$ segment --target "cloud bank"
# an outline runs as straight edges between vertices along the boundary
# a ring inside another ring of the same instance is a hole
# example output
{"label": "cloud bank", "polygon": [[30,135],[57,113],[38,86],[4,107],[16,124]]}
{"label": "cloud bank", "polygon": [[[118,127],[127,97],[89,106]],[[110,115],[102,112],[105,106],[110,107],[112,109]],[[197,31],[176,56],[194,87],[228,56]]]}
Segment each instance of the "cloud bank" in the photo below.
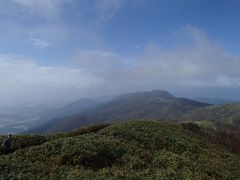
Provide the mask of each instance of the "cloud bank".
{"label": "cloud bank", "polygon": [[[156,42],[152,41],[146,44],[140,42],[134,46],[134,55],[123,54],[115,52],[109,48],[104,46],[104,39],[101,35],[101,30],[118,15],[123,8],[131,4],[137,5],[140,1],[135,0],[23,0],[11,0],[7,1],[0,1],[0,14],[1,42],[0,49],[9,49],[9,54],[0,53],[0,99],[2,104],[25,103],[29,104],[40,103],[65,102],[77,99],[82,97],[108,95],[140,90],[164,89],[176,92],[180,89],[221,88],[233,88],[240,89],[240,55],[229,53],[217,42],[207,35],[201,30],[192,26],[185,26],[179,29],[177,33],[165,35],[172,38],[165,42]],[[21,56],[17,54],[28,54],[28,56]],[[51,57],[57,59],[53,63]],[[58,60],[58,58],[65,58],[65,60]],[[166,43],[171,44],[169,49]],[[42,60],[37,59],[39,54]]]}
{"label": "cloud bank", "polygon": [[209,38],[201,31],[195,27],[187,26],[177,34],[175,41],[180,37],[180,39],[187,39],[191,41],[181,43],[175,48],[170,49],[160,48],[157,44],[151,43],[147,45],[141,53],[133,57],[125,57],[119,54],[112,52],[104,51],[82,50],[69,61],[62,65],[48,66],[39,65],[36,60],[29,60],[25,57],[14,56],[5,54],[0,56],[0,98],[5,102],[25,101],[38,102],[64,100],[72,100],[79,97],[107,95],[139,90],[154,89],[158,88],[162,89],[197,88],[207,87],[205,88],[215,87],[224,88],[233,87],[240,88],[240,56],[229,54],[214,41]]}

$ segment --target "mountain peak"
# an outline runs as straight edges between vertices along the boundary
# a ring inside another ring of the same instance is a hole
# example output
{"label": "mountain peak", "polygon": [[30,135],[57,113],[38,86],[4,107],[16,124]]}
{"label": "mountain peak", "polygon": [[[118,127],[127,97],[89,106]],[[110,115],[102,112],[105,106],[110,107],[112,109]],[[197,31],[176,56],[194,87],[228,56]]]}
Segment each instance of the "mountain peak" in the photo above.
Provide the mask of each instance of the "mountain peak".
{"label": "mountain peak", "polygon": [[77,128],[86,125],[94,123],[102,122],[106,122],[123,121],[133,119],[148,119],[163,120],[176,121],[185,114],[190,112],[198,108],[203,107],[209,105],[209,104],[199,102],[182,98],[177,98],[170,94],[169,92],[161,90],[151,90],[153,91],[138,92],[123,94],[116,97],[111,100],[89,109],[87,111],[83,112],[71,117],[67,117],[60,119],[54,119],[40,127],[38,132],[43,132],[50,133],[54,130],[61,131]]}
{"label": "mountain peak", "polygon": [[135,98],[140,96],[141,97],[147,97],[154,96],[170,99],[172,99],[176,97],[174,96],[167,91],[161,90],[153,90],[149,91],[138,91],[131,93],[127,93],[119,95],[112,99],[115,100],[124,98],[124,99],[128,98],[127,99],[132,97]]}
{"label": "mountain peak", "polygon": [[167,91],[161,90],[151,90],[153,91],[148,91],[144,92],[144,93],[155,96],[161,96],[167,98],[175,98],[175,96],[174,96]]}

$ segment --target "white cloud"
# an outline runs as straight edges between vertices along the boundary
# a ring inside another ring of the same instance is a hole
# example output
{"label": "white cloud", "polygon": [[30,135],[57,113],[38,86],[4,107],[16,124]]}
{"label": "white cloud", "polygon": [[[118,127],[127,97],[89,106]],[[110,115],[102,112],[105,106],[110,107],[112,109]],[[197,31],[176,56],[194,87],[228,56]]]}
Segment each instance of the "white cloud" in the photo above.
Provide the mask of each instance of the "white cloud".
{"label": "white cloud", "polygon": [[99,73],[103,74],[101,73],[107,74],[112,71],[116,71],[116,69],[124,69],[124,63],[122,58],[118,54],[111,52],[103,51],[83,50],[81,51],[80,51],[74,59],[73,63],[74,65],[92,72]]}
{"label": "white cloud", "polygon": [[239,80],[240,78],[240,74],[238,70],[240,66],[240,57],[232,55],[228,55],[218,44],[211,40],[203,33],[196,28],[192,27],[186,27],[183,34],[188,34],[192,40],[193,43],[182,46],[181,45],[175,49],[163,49],[154,44],[150,44],[146,49],[143,55],[139,56],[132,74],[137,78],[151,82],[165,86],[179,87],[183,86],[192,87],[199,87],[204,86],[211,87],[234,86],[240,86]]}
{"label": "white cloud", "polygon": [[50,46],[52,44],[46,40],[43,40],[35,38],[31,38],[30,40],[32,41],[34,47],[41,50],[42,49],[44,49]]}
{"label": "white cloud", "polygon": [[240,65],[240,57],[236,55],[230,55],[214,41],[210,39],[207,35],[195,27],[185,26],[178,34],[177,38],[191,40],[179,44],[177,48],[171,49],[165,49],[161,48],[156,44],[152,43],[146,46],[143,52],[134,58],[128,57],[131,61],[130,63],[125,57],[112,53],[89,51],[82,51],[76,60],[79,67],[83,67],[89,71],[93,72],[104,79],[107,84],[108,90],[112,89],[112,91],[128,91],[142,89],[160,88],[164,89],[193,88],[212,87],[228,88],[235,87],[240,87],[240,75],[239,71]]}
{"label": "white cloud", "polygon": [[18,99],[25,102],[29,101],[34,102],[55,100],[64,99],[63,94],[57,92],[64,92],[64,96],[67,98],[79,97],[79,94],[71,94],[72,91],[77,91],[81,92],[87,89],[98,87],[98,83],[102,85],[104,80],[100,77],[97,77],[81,68],[73,68],[61,66],[42,66],[31,60],[26,60],[26,57],[17,58],[17,60],[15,56],[7,55],[0,55],[0,96],[2,103],[14,103],[10,101],[12,100],[19,104]]}
{"label": "white cloud", "polygon": [[77,41],[89,47],[98,46],[102,43],[101,31],[107,22],[111,21],[115,16],[128,1],[129,0],[95,0],[91,1],[81,0],[82,1],[74,0],[11,0],[7,1],[0,1],[0,13],[1,19],[0,23],[1,35],[0,42],[9,41],[13,42],[13,45],[19,46],[18,42],[24,42],[29,38],[29,34],[32,34],[31,38],[35,48],[43,49],[53,43],[55,46],[59,45],[72,44]]}
{"label": "white cloud", "polygon": [[34,61],[24,57],[5,55],[0,55],[0,97],[3,102],[16,101],[21,102],[30,99],[36,101],[51,101],[64,98],[73,100],[79,97],[88,96],[94,96],[114,94],[130,91],[150,89],[178,89],[185,88],[189,89],[207,87],[234,88],[232,87],[240,88],[240,57],[237,55],[229,54],[214,41],[201,31],[195,27],[188,26],[181,31],[176,38],[185,39],[191,39],[188,43],[184,42],[174,49],[164,49],[153,43],[141,48],[144,51],[134,57],[125,57],[119,54],[113,52],[97,50],[82,50],[73,58],[64,65],[48,66],[39,65]]}

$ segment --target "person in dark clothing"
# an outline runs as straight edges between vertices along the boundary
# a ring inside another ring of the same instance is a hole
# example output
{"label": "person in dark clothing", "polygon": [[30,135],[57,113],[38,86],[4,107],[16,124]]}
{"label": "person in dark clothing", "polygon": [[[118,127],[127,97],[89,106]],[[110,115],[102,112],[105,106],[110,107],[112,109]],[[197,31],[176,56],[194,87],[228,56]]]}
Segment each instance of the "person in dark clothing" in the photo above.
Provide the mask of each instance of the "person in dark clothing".
{"label": "person in dark clothing", "polygon": [[6,155],[12,152],[12,136],[13,135],[9,134],[7,139],[5,140],[3,144],[4,148],[4,152]]}

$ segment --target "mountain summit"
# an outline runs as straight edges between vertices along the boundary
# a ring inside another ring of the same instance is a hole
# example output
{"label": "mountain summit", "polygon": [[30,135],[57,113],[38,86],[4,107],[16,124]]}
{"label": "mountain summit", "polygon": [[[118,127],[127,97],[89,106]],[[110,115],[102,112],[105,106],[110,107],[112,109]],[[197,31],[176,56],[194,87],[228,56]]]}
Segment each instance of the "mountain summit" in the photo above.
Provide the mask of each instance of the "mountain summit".
{"label": "mountain summit", "polygon": [[200,102],[184,98],[178,98],[166,91],[158,90],[154,90],[152,91],[138,92],[119,95],[104,103],[98,106],[87,110],[78,114],[71,116],[55,119],[43,124],[36,128],[27,132],[34,133],[53,133],[65,131],[78,128],[86,125],[98,123],[112,122],[123,121],[134,119],[151,119],[165,121],[178,121],[183,115],[201,107],[209,106],[210,104]]}

